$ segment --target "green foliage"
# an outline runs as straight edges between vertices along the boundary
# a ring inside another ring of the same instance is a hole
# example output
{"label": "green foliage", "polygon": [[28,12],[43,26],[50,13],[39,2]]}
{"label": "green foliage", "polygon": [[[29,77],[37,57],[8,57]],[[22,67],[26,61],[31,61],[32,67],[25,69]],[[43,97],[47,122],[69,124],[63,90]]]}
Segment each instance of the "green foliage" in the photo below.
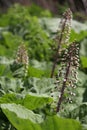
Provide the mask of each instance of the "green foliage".
{"label": "green foliage", "polygon": [[[50,77],[52,67],[53,57],[54,52],[50,47],[55,44],[54,39],[57,33],[58,28],[57,27],[59,23],[60,19],[52,18],[42,18],[45,17],[52,17],[51,13],[47,9],[46,11],[34,5],[30,7],[25,7],[17,4],[7,10],[9,11],[5,14],[1,14],[0,21],[0,130],[58,130],[81,130],[81,124],[83,125],[85,130],[87,129],[87,90],[87,38],[86,40],[87,34],[86,25],[78,22],[72,21],[73,22],[70,41],[71,43],[75,38],[80,44],[80,65],[78,73],[78,79],[77,88],[75,89],[76,97],[73,97],[75,101],[70,104],[63,103],[64,111],[62,109],[59,114],[59,118],[51,106],[51,104],[54,103],[54,97],[51,97],[52,90],[55,89],[55,79]],[[16,51],[18,47],[23,41],[28,51],[29,56],[29,60],[28,73],[26,77],[24,77],[23,65],[15,66],[14,62]],[[53,94],[58,98],[58,91]],[[67,118],[74,118],[72,119],[65,119]],[[78,119],[81,123],[77,122]],[[61,116],[64,117],[66,118],[61,118]]]}
{"label": "green foliage", "polygon": [[30,88],[30,91],[38,94],[47,94],[49,96],[52,89],[53,88],[56,86],[54,84],[55,80],[54,79],[48,78],[44,77],[46,78],[40,78],[32,77],[26,80],[28,80],[27,82],[25,79],[25,83],[26,89],[28,92]]}
{"label": "green foliage", "polygon": [[[48,117],[47,118],[44,122],[42,118],[40,115],[36,114],[35,114],[31,111],[27,109],[20,105],[12,104],[2,104],[1,107],[3,111],[14,126],[19,130],[27,130],[25,129],[30,130],[49,130],[47,129],[54,130],[56,129],[61,130],[68,130],[66,129],[75,130],[81,130],[81,128],[80,124],[76,121],[67,119],[63,119],[56,116]],[[12,118],[13,117],[15,118]]]}
{"label": "green foliage", "polygon": [[81,43],[81,48],[80,52],[81,56],[86,56],[87,58],[87,38],[85,38]]}
{"label": "green foliage", "polygon": [[52,15],[50,11],[49,10],[45,10],[40,7],[35,5],[36,4],[32,4],[28,9],[30,15],[40,17],[52,17]]}
{"label": "green foliage", "polygon": [[80,120],[83,124],[87,124],[87,103],[84,103],[74,109],[69,113],[69,117],[71,118]]}
{"label": "green foliage", "polygon": [[24,106],[29,109],[32,110],[39,108],[46,105],[47,104],[52,102],[54,100],[52,98],[45,96],[41,95],[37,95],[33,94],[35,95],[29,94],[31,95],[28,94],[24,96],[23,94],[23,96],[19,94],[18,95],[16,94],[6,94],[0,98],[0,104],[5,103],[11,103],[22,104],[20,105]]}
{"label": "green foliage", "polygon": [[38,78],[45,77],[49,77],[50,75],[50,68],[49,70],[45,69],[47,70],[42,70],[38,68],[35,68],[31,66],[29,66],[29,68],[28,75],[32,77],[37,77]]}
{"label": "green foliage", "polygon": [[[0,45],[3,50],[3,51],[0,52],[0,55],[4,55],[5,53],[9,57],[18,46],[20,42],[24,41],[24,42],[27,46],[30,49],[28,49],[30,57],[33,58],[35,58],[41,61],[42,60],[49,60],[49,59],[51,56],[51,51],[49,51],[50,45],[51,43],[52,45],[52,40],[50,39],[49,38],[48,34],[42,29],[38,19],[36,16],[31,16],[29,13],[28,8],[26,8],[22,6],[18,5],[14,5],[14,7],[10,8],[7,13],[7,14],[2,15],[2,16],[0,20],[0,26],[2,26],[2,30],[0,34],[1,36],[1,40]],[[7,23],[6,21],[7,19]],[[4,22],[5,20],[5,24]],[[16,15],[13,15],[14,14]],[[10,53],[7,53],[8,52]]]}
{"label": "green foliage", "polygon": [[80,53],[81,57],[80,59],[81,59],[82,68],[87,68],[87,38],[85,39],[81,42],[81,49]]}
{"label": "green foliage", "polygon": [[11,122],[15,127],[16,128],[19,130],[32,130],[37,129],[35,130],[40,130],[40,125],[39,127],[38,123],[42,122],[42,117],[40,115],[36,114],[35,114],[31,111],[20,105],[12,104],[2,104],[1,107],[3,111],[9,119]]}
{"label": "green foliage", "polygon": [[44,75],[44,71],[36,68],[34,68],[31,66],[29,66],[29,68],[28,75],[32,77],[36,77],[39,78],[43,76]]}
{"label": "green foliage", "polygon": [[3,94],[11,92],[20,92],[23,87],[21,80],[22,79],[18,79],[10,78],[2,76],[1,78],[0,76],[0,89],[2,93],[3,91],[2,95]]}
{"label": "green foliage", "polygon": [[83,56],[81,56],[82,67],[85,68],[87,68],[87,57]]}
{"label": "green foliage", "polygon": [[0,44],[1,44],[1,49],[4,50],[0,52],[1,57],[2,56],[7,55],[5,56],[10,57],[13,53],[14,55],[14,49],[15,51],[22,40],[22,38],[16,35],[15,36],[11,33],[7,31],[4,32],[2,32],[2,35],[3,39]]}
{"label": "green foliage", "polygon": [[81,130],[81,126],[80,126],[79,122],[76,121],[71,119],[66,119],[55,116],[51,116],[53,117],[48,117],[42,125],[43,129],[44,130],[49,130],[47,129],[53,130],[57,130],[55,129],[62,130],[68,130],[66,129],[75,130]]}
{"label": "green foliage", "polygon": [[74,39],[79,42],[82,41],[86,36],[87,38],[87,31],[81,31],[78,33],[73,30],[71,32],[70,41],[71,43]]}

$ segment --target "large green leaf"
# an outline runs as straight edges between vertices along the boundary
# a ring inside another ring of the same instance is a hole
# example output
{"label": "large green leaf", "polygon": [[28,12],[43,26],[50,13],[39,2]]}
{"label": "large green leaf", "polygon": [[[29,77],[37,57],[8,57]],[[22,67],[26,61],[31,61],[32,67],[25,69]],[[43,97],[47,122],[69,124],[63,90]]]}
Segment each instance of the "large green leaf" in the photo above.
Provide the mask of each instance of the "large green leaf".
{"label": "large green leaf", "polygon": [[26,95],[24,99],[24,106],[32,110],[36,109],[37,108],[41,107],[52,102],[54,100],[51,98],[46,96],[40,95]]}
{"label": "large green leaf", "polygon": [[55,80],[51,78],[45,78],[45,77],[40,79],[40,78],[31,77],[26,79],[28,80],[26,81],[25,82],[25,90],[26,88],[25,93],[27,89],[27,93],[28,91],[31,92],[29,91],[39,94],[45,94],[50,95],[51,90],[55,87],[55,83],[54,85],[55,81]]}
{"label": "large green leaf", "polygon": [[1,107],[3,111],[9,120],[17,130],[41,130],[40,125],[39,127],[39,122],[40,124],[43,120],[41,116],[37,114],[35,114],[31,111],[20,105],[12,104],[2,104]]}
{"label": "large green leaf", "polygon": [[81,126],[80,123],[72,119],[68,119],[60,118],[55,115],[56,116],[51,116],[46,119],[42,124],[41,127],[42,125],[42,130],[81,130]]}
{"label": "large green leaf", "polygon": [[4,113],[12,124],[13,124],[14,127],[18,129],[16,130],[81,130],[81,126],[80,123],[72,119],[65,119],[57,117],[56,115],[54,116],[47,117],[43,122],[43,120],[41,116],[37,114],[34,114],[32,111],[28,110],[20,105],[12,104],[1,104],[1,107]]}
{"label": "large green leaf", "polygon": [[52,98],[42,95],[37,95],[27,94],[27,95],[23,97],[22,95],[18,94],[6,94],[0,98],[0,104],[5,103],[13,103],[20,104],[31,110],[33,110],[37,108],[39,108],[43,106],[52,102],[54,100]]}

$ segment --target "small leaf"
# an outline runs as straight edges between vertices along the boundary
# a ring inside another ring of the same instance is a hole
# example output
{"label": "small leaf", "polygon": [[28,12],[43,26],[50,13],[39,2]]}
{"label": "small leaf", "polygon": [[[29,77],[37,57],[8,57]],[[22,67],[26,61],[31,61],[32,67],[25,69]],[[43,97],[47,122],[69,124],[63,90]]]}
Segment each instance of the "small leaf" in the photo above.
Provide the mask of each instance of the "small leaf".
{"label": "small leaf", "polygon": [[83,68],[87,68],[87,57],[86,56],[82,56],[80,57],[82,65]]}

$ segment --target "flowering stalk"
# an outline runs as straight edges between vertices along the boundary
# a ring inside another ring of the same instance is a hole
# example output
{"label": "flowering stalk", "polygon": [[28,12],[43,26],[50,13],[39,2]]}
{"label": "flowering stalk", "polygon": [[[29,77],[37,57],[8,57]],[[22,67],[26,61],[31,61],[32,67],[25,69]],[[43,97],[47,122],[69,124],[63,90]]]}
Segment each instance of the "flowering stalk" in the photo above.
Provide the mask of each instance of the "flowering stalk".
{"label": "flowering stalk", "polygon": [[51,79],[54,75],[54,72],[56,67],[57,61],[58,63],[58,57],[60,56],[60,52],[62,47],[64,44],[68,45],[69,39],[71,28],[71,27],[72,13],[70,9],[68,9],[63,15],[63,19],[61,19],[60,25],[60,29],[59,34],[56,39],[57,39],[58,45],[56,51],[56,53],[54,57],[55,57],[53,65],[51,75]]}
{"label": "flowering stalk", "polygon": [[26,48],[24,44],[21,44],[18,48],[18,49],[15,61],[16,64],[22,64],[25,68],[25,76],[26,76],[28,68],[29,61],[28,54]]}
{"label": "flowering stalk", "polygon": [[[76,42],[73,42],[68,49],[67,49],[63,58],[62,66],[61,71],[64,69],[65,72],[66,73],[62,74],[63,78],[64,78],[62,84],[61,82],[62,85],[60,94],[58,104],[57,102],[57,107],[56,112],[59,112],[60,108],[63,98],[64,92],[67,87],[71,87],[75,88],[75,85],[77,81],[77,71],[76,71],[78,67],[79,64],[78,55],[79,50],[78,45]],[[72,92],[71,94],[73,94]]]}

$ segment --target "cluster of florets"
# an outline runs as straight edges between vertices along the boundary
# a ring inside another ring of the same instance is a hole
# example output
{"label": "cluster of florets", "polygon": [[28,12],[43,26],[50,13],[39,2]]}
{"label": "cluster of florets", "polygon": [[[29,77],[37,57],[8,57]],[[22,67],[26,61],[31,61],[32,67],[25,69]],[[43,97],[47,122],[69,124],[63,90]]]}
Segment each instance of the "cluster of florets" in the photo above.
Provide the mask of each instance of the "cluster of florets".
{"label": "cluster of florets", "polygon": [[21,64],[25,66],[25,76],[27,73],[29,61],[28,53],[24,44],[21,44],[18,48],[18,49],[15,61],[16,64]]}
{"label": "cluster of florets", "polygon": [[[56,109],[56,112],[59,112],[62,101],[65,101],[72,102],[71,98],[73,96],[77,95],[71,90],[75,90],[71,88],[76,88],[77,78],[77,71],[79,64],[79,59],[78,55],[79,51],[79,47],[77,43],[75,42],[74,42],[70,44],[69,39],[70,41],[71,24],[72,17],[72,13],[70,9],[69,9],[63,14],[63,18],[61,20],[58,32],[56,39],[57,43],[58,43],[57,45],[56,54],[55,54],[53,66],[51,74],[51,78],[53,78],[56,66],[59,61],[61,63],[58,72],[56,80],[55,87],[51,92],[51,96],[55,97],[54,98],[54,102],[53,105],[57,104]],[[69,94],[70,95],[72,96],[70,97]],[[57,103],[56,102],[57,100]]]}
{"label": "cluster of florets", "polygon": [[61,20],[58,31],[57,35],[55,39],[56,43],[54,48],[52,49],[56,50],[56,53],[54,57],[54,62],[51,74],[51,79],[53,77],[56,65],[59,59],[58,59],[60,56],[62,51],[69,45],[69,41],[71,29],[71,23],[72,17],[72,13],[70,9],[69,9],[63,14],[63,18]]}
{"label": "cluster of florets", "polygon": [[69,9],[65,11],[63,15],[63,17],[60,22],[59,29],[59,36],[61,39],[61,44],[65,44],[68,45],[69,43],[70,34],[71,30],[71,25],[72,17],[72,13],[70,9]]}
{"label": "cluster of florets", "polygon": [[71,97],[76,96],[75,91],[74,87],[75,88],[76,88],[77,78],[77,70],[79,66],[79,56],[78,58],[79,52],[79,44],[75,42],[73,42],[65,51],[63,55],[63,58],[61,60],[61,65],[60,65],[58,73],[56,77],[56,81],[54,90],[51,92],[51,96],[55,97],[54,98],[54,102],[53,105],[54,107],[57,103],[57,113],[60,109],[61,103],[63,102],[67,102],[72,103],[73,99],[73,98]]}
{"label": "cluster of florets", "polygon": [[[74,89],[75,87],[76,89],[77,77],[77,70],[79,66],[79,60],[78,56],[79,52],[79,44],[75,42],[73,42],[66,50],[63,56],[63,58],[61,62],[61,66],[58,72],[57,79],[57,84],[56,84],[58,88],[60,88],[59,100],[57,106],[58,104],[57,108],[58,106],[58,110],[59,112],[61,102],[64,100],[65,102],[67,101],[71,103],[72,103],[73,98],[72,97],[76,95]],[[65,98],[64,95],[67,95]]]}

